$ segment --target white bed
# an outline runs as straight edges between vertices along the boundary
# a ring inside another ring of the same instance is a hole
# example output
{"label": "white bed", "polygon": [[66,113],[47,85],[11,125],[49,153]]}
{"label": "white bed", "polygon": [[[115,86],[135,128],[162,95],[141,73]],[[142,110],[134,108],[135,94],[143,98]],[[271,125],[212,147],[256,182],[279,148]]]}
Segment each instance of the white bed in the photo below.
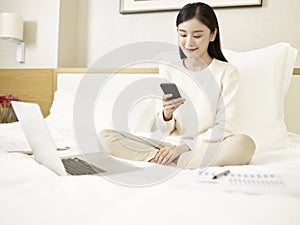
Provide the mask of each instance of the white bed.
{"label": "white bed", "polygon": [[[245,166],[217,167],[209,168],[207,172],[214,172],[229,169],[232,174],[242,174],[244,183],[229,182],[230,176],[213,182],[197,170],[182,170],[167,179],[138,186],[117,184],[112,180],[97,176],[58,176],[52,171],[36,162],[32,156],[20,153],[9,153],[3,148],[0,153],[0,224],[7,225],[70,224],[74,225],[111,224],[198,224],[300,224],[300,192],[300,135],[289,133],[284,122],[283,102],[290,83],[295,57],[295,50],[286,44],[282,43],[265,48],[242,53],[226,52],[227,56],[238,68],[241,74],[241,85],[245,87],[241,93],[240,108],[240,131],[245,132],[255,138],[258,148],[250,164]],[[76,87],[81,76],[77,74],[63,74],[58,76],[58,87],[50,114],[46,119],[47,124],[56,143],[59,147],[72,146],[73,150],[61,151],[62,156],[76,153],[76,142],[73,137],[72,122],[72,110]],[[19,123],[0,124],[0,141],[4,142],[24,140],[24,136],[20,127]],[[254,175],[273,175],[275,181],[281,182],[280,185],[264,183],[252,184],[246,176]],[[103,124],[107,119],[95,120],[97,131],[106,126],[110,123]],[[136,119],[131,128],[137,134],[143,128]],[[143,107],[139,106],[134,112],[139,114],[143,113],[151,119],[151,110],[141,111]],[[129,162],[140,167],[150,167],[154,164],[143,162]],[[125,75],[134,80],[137,75]],[[267,100],[269,107],[263,107]],[[165,170],[165,166],[160,166],[161,171]],[[261,62],[265,57],[270,60]],[[251,88],[255,88],[255,93],[251,92]],[[250,122],[245,118],[253,118]],[[251,59],[252,65],[247,64]]]}

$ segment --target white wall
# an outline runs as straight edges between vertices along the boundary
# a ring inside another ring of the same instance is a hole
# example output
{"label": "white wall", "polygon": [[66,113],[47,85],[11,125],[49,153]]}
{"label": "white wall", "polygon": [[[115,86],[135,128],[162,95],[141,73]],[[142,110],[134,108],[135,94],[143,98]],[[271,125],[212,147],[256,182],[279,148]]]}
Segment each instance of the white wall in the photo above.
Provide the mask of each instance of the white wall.
{"label": "white wall", "polygon": [[58,67],[73,67],[78,64],[77,59],[77,55],[78,49],[77,51],[78,37],[78,27],[79,15],[78,17],[79,7],[78,8],[79,0],[60,0],[60,5],[59,28],[59,32],[58,37],[59,35],[58,50]]}
{"label": "white wall", "polygon": [[[86,38],[87,45],[85,62],[87,66],[91,66],[97,59],[106,53],[118,47],[129,43],[143,41],[163,41],[172,43],[176,43],[176,38],[175,17],[175,12],[148,13],[123,15],[119,13],[119,1],[103,0],[80,0],[81,4],[83,1],[87,7],[88,11],[87,15],[88,19],[87,29],[87,33],[80,33],[85,36],[82,39]],[[78,53],[82,56],[81,52]]]}
{"label": "white wall", "polygon": [[299,103],[297,104],[294,103],[299,102],[300,96],[300,76],[293,76],[289,89],[285,98],[285,120],[289,131],[294,132],[298,134],[300,134],[300,120],[299,116],[300,114],[300,110]]}
{"label": "white wall", "polygon": [[[80,0],[80,4],[85,4],[84,10],[88,10],[87,15],[87,33],[83,32],[79,34],[82,41],[86,40],[87,45],[83,53],[81,48],[78,53],[85,62],[86,66],[91,66],[99,57],[117,47],[132,42],[150,40],[156,40],[168,42],[176,44],[176,36],[175,19],[178,12],[166,12],[156,13],[123,15],[119,14],[119,1],[103,0]],[[266,46],[278,42],[289,42],[296,48],[300,50],[300,24],[298,14],[300,11],[300,0],[263,0],[263,7],[243,8],[235,8],[217,9],[215,10],[220,22],[221,36],[223,47],[238,51],[242,51]],[[296,65],[300,68],[300,54],[299,52]],[[83,27],[78,30],[84,30],[86,24],[82,23]]]}
{"label": "white wall", "polygon": [[26,44],[26,48],[25,63],[21,64],[16,61],[16,45],[0,39],[0,68],[16,68],[20,67],[24,68],[29,67],[40,67],[53,68],[57,67],[58,37],[59,6],[59,0],[0,0],[0,12],[13,12],[22,15],[25,22],[24,29],[24,41]]}
{"label": "white wall", "polygon": [[[239,51],[262,47],[279,42],[288,42],[292,44],[292,46],[300,50],[300,21],[299,17],[300,7],[300,0],[263,0],[263,7],[259,8],[244,8],[225,10],[227,9],[217,10],[222,30],[222,38],[224,47],[230,49]],[[300,51],[297,60],[297,66],[300,67]]]}
{"label": "white wall", "polygon": [[[0,0],[0,11],[9,11],[18,13],[24,16],[25,23],[26,61],[23,65],[15,62],[15,44],[0,40],[0,68],[17,67],[89,67],[101,56],[115,48],[129,43],[150,40],[162,41],[176,44],[176,34],[175,19],[178,12],[169,12],[134,14],[123,15],[119,13],[119,0]],[[220,22],[222,43],[224,48],[240,51],[263,47],[278,42],[288,42],[300,51],[300,24],[298,14],[300,10],[300,0],[263,0],[263,7],[215,9]],[[300,52],[295,66],[300,67]]]}

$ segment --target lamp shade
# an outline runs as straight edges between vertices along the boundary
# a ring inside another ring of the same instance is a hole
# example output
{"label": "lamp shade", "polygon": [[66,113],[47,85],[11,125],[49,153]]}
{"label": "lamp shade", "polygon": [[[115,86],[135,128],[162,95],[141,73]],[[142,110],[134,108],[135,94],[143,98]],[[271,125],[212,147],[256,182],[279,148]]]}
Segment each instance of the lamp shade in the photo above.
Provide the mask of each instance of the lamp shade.
{"label": "lamp shade", "polygon": [[0,13],[0,38],[3,39],[13,39],[18,41],[22,41],[23,39],[23,19],[22,17],[18,15],[13,13],[3,12],[4,13]]}

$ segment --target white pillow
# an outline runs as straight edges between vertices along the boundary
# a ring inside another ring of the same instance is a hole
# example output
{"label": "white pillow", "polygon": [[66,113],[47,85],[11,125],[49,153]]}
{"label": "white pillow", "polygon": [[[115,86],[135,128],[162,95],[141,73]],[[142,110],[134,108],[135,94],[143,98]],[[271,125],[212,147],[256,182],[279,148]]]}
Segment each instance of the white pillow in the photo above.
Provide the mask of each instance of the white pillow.
{"label": "white pillow", "polygon": [[71,91],[67,91],[57,90],[54,95],[54,99],[51,106],[49,115],[47,118],[47,122],[56,126],[62,129],[67,129],[72,130],[73,126],[73,112],[74,102],[76,94],[76,92]]}
{"label": "white pillow", "polygon": [[256,153],[260,153],[279,148],[289,147],[289,141],[287,129],[284,119],[284,99],[290,83],[297,52],[296,50],[286,43],[279,43],[267,47],[251,51],[243,52],[235,52],[228,50],[224,50],[224,55],[230,63],[238,68],[240,75],[240,80],[237,123],[238,132],[246,134],[252,137],[256,143],[257,148]]}

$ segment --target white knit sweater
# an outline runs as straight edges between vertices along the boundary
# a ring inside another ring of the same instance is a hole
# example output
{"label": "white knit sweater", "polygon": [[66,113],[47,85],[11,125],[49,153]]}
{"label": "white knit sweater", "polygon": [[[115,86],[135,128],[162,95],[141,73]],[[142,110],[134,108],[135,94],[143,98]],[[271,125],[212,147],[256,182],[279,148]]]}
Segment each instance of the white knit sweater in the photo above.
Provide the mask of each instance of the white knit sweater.
{"label": "white knit sweater", "polygon": [[234,124],[236,107],[239,75],[237,70],[232,64],[215,59],[202,71],[192,72],[184,68],[180,62],[177,67],[166,65],[160,66],[160,75],[165,78],[167,82],[172,82],[176,84],[180,90],[182,97],[186,98],[185,103],[178,108],[170,121],[164,121],[162,111],[157,112],[157,127],[164,133],[168,135],[177,135],[182,136],[183,142],[192,147],[195,140],[201,139],[206,141],[215,142],[221,141],[227,136],[233,133],[235,128]]}

